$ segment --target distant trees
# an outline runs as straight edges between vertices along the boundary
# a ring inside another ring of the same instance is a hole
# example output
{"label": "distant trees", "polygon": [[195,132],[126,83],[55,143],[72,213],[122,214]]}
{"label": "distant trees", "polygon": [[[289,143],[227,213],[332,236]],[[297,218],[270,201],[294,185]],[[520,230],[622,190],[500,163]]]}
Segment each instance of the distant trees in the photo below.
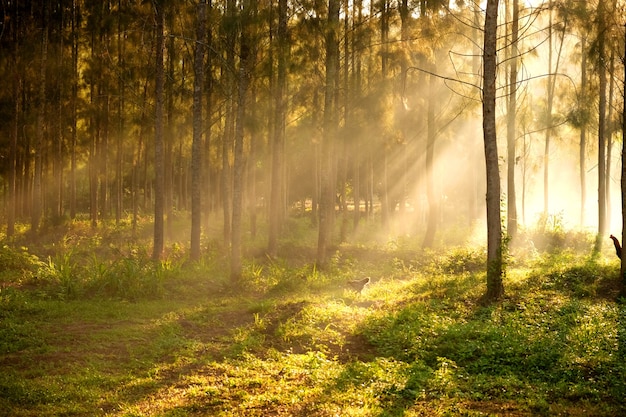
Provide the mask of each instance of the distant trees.
{"label": "distant trees", "polygon": [[[6,235],[14,235],[16,223],[30,223],[33,235],[42,227],[72,218],[89,218],[94,228],[108,220],[136,222],[144,214],[155,221],[153,257],[158,260],[170,239],[181,239],[176,223],[191,210],[191,258],[201,258],[203,233],[217,216],[223,218],[222,244],[229,249],[233,279],[240,274],[246,236],[256,237],[256,213],[267,232],[267,254],[278,256],[288,210],[311,218],[318,231],[317,262],[324,264],[333,245],[351,238],[364,215],[381,222],[388,235],[407,232],[426,247],[438,245],[436,232],[444,222],[461,229],[477,216],[480,195],[487,193],[489,263],[494,271],[494,296],[501,291],[496,279],[502,275],[500,210],[507,206],[507,233],[513,235],[520,220],[516,207],[515,179],[521,174],[524,189],[543,190],[535,178],[544,167],[547,184],[555,180],[547,165],[555,147],[566,149],[571,132],[557,124],[575,126],[583,217],[588,171],[598,169],[599,214],[606,212],[611,184],[609,146],[616,131],[617,87],[622,77],[609,62],[620,50],[614,17],[624,1],[553,2],[534,10],[516,1],[507,1],[509,12],[497,17],[498,2],[488,2],[490,15],[466,4],[449,10],[442,1],[407,1],[317,0],[308,2],[243,0],[152,1],[148,2],[64,0],[52,2],[7,2],[0,31],[0,77],[11,82],[0,93],[0,191]],[[485,181],[476,174],[478,145],[473,116],[481,99],[485,111],[484,140],[488,171]],[[530,74],[535,51],[556,55],[574,45],[576,52],[552,58],[552,64],[540,74]],[[506,143],[507,199],[500,195],[497,147]],[[490,36],[505,27],[507,32],[487,49],[475,48],[480,29]],[[610,220],[599,216],[599,242]],[[558,191],[545,185],[545,202]],[[494,69],[495,51],[507,51]],[[542,151],[527,144],[543,143]],[[340,231],[335,217],[341,214]],[[491,92],[496,75],[500,81]]]}

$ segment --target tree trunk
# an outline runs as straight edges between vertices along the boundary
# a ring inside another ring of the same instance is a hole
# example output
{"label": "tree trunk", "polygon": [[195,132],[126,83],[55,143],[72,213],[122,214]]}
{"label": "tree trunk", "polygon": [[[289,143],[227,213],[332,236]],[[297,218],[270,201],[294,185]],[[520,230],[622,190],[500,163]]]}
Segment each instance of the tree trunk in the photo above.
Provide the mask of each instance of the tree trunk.
{"label": "tree trunk", "polygon": [[160,260],[164,247],[164,133],[164,124],[163,120],[164,112],[164,75],[163,60],[164,38],[164,25],[163,4],[161,0],[153,0],[156,25],[155,92],[155,139],[154,160],[155,182],[154,189],[155,195],[154,218],[154,236],[152,260]]}
{"label": "tree trunk", "polygon": [[202,91],[204,84],[204,52],[206,25],[206,0],[200,0],[197,7],[197,19],[194,64],[193,111],[193,131],[191,164],[192,176],[191,207],[191,239],[190,258],[193,260],[199,260],[201,251],[200,246],[202,214],[202,163],[203,159],[202,150],[202,130],[203,126],[202,119],[203,114],[202,103]]}
{"label": "tree trunk", "polygon": [[48,48],[48,7],[44,4],[41,34],[40,66],[38,77],[38,85],[37,131],[35,137],[36,141],[33,147],[35,155],[34,178],[32,200],[31,223],[31,232],[33,236],[37,234],[42,214],[43,190],[42,185],[43,165],[44,161],[43,157],[46,121],[46,75]]}
{"label": "tree trunk", "polygon": [[426,185],[428,205],[428,214],[427,227],[423,243],[423,248],[430,248],[433,246],[439,215],[439,208],[438,199],[436,195],[434,181],[434,151],[436,135],[435,119],[434,114],[434,108],[436,100],[434,93],[434,88],[435,76],[431,74],[429,77],[429,98],[427,106],[427,135],[425,167],[426,173]]}
{"label": "tree trunk", "polygon": [[339,0],[328,0],[328,13],[326,33],[326,66],[324,108],[324,129],[321,147],[321,184],[318,233],[317,262],[321,267],[326,266],[327,256],[327,249],[331,239],[333,225],[332,221],[335,207],[334,188],[334,142],[336,135],[337,125],[335,104],[336,84],[338,67],[337,62],[338,43],[337,28],[339,21]]}
{"label": "tree trunk", "polygon": [[284,189],[285,185],[284,170],[285,124],[285,96],[287,76],[288,33],[287,24],[287,0],[278,0],[278,23],[277,42],[278,48],[277,77],[275,89],[275,108],[274,131],[272,149],[272,160],[269,227],[268,253],[271,257],[276,255],[281,225],[283,221],[284,207]]}
{"label": "tree trunk", "polygon": [[[622,78],[622,157],[622,175],[621,179],[622,197],[622,243],[626,241],[626,65],[624,65],[624,78]],[[622,256],[620,267],[620,293],[622,297],[626,297],[626,256]],[[624,50],[624,59],[622,62],[626,62],[626,50]],[[626,32],[624,32],[624,43],[626,46]]]}
{"label": "tree trunk", "polygon": [[[579,161],[579,174],[581,191],[580,198],[580,224],[581,230],[584,226],[585,220],[586,181],[586,145],[587,121],[583,120],[580,127]],[[581,42],[581,91],[580,95],[583,100],[587,97],[587,77],[586,72],[587,62],[586,41],[585,37],[582,37]]]}
{"label": "tree trunk", "polygon": [[[118,125],[116,153],[115,208],[115,214],[116,224],[120,225],[123,209],[123,192],[124,188],[123,173],[123,164],[124,160],[123,153],[123,146],[125,122],[125,81],[123,77],[118,77]],[[121,69],[125,67],[124,57],[125,53],[125,37],[122,32],[126,29],[122,25],[122,0],[118,0],[118,11],[120,14],[118,17],[118,32],[117,37],[118,59],[118,65]]]}
{"label": "tree trunk", "polygon": [[598,40],[598,74],[599,78],[598,127],[598,232],[594,249],[596,252],[600,252],[606,231],[606,141],[605,137],[606,129],[606,119],[607,95],[606,91],[607,85],[605,43],[606,29],[604,16],[606,15],[605,11],[604,0],[600,0],[598,8],[600,26],[598,30],[599,35]]}
{"label": "tree trunk", "polygon": [[232,224],[231,205],[232,201],[231,197],[232,189],[232,171],[230,165],[230,155],[232,151],[235,132],[235,101],[234,96],[236,91],[234,70],[235,66],[236,26],[234,22],[236,15],[236,2],[233,0],[226,1],[226,12],[230,23],[230,27],[225,27],[226,57],[224,73],[226,78],[226,86],[229,93],[226,99],[225,122],[222,145],[222,175],[221,179],[223,214],[223,231],[224,245],[227,247],[231,245],[232,234],[231,229]]}
{"label": "tree trunk", "polygon": [[610,105],[613,101],[616,76],[615,78],[615,51],[612,49],[609,61],[609,90],[607,100],[608,105],[606,122],[605,125],[605,136],[607,148],[606,152],[605,185],[606,214],[605,223],[609,228],[611,224],[611,196],[610,187],[612,179],[611,173],[613,125],[613,112],[614,106]]}
{"label": "tree trunk", "polygon": [[487,0],[484,31],[483,82],[483,132],[486,163],[487,197],[487,232],[488,236],[487,273],[487,290],[484,298],[489,301],[497,300],[503,296],[504,290],[502,281],[504,272],[501,222],[500,209],[500,177],[498,167],[498,158],[495,109],[496,101],[496,72],[497,22],[498,0]]}
{"label": "tree trunk", "polygon": [[[213,192],[213,180],[211,159],[212,133],[212,128],[213,122],[212,118],[213,104],[213,97],[212,93],[213,87],[213,77],[211,72],[213,52],[212,49],[212,32],[209,28],[205,33],[206,53],[206,59],[204,76],[205,80],[205,90],[206,102],[204,131],[205,131],[203,167],[203,189],[206,197],[204,200],[204,225],[207,230],[210,224],[210,216],[212,212],[216,193]],[[207,0],[207,15],[209,15],[212,9],[212,0]]]}
{"label": "tree trunk", "polygon": [[515,183],[516,149],[516,110],[517,104],[516,100],[517,86],[517,56],[519,55],[518,46],[519,12],[519,5],[518,0],[513,0],[512,22],[511,33],[510,56],[509,79],[509,92],[507,114],[507,233],[512,240],[516,235],[518,223],[517,216],[516,194]]}
{"label": "tree trunk", "polygon": [[234,166],[233,189],[232,234],[230,278],[232,282],[238,283],[242,276],[242,261],[241,257],[242,249],[242,229],[241,225],[243,210],[244,169],[245,165],[244,152],[244,129],[247,93],[255,54],[252,51],[252,17],[256,8],[256,0],[245,0],[241,10],[242,16],[241,20],[240,63],[238,82],[238,96],[235,139],[234,144]]}
{"label": "tree trunk", "polygon": [[70,153],[69,200],[70,218],[75,219],[77,211],[76,202],[76,180],[77,158],[77,147],[78,91],[79,69],[78,65],[79,47],[79,28],[78,26],[80,15],[78,0],[73,0],[72,5],[72,18],[71,22],[72,34],[72,82],[71,109],[72,127],[70,147]]}

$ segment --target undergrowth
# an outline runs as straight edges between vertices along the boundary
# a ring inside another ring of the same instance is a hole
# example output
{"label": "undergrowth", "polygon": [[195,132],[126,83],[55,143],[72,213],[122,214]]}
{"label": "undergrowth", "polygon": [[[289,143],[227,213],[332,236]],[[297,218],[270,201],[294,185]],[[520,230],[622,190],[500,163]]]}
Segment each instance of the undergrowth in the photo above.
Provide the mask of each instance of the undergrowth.
{"label": "undergrowth", "polygon": [[[626,309],[616,299],[618,262],[611,257],[593,256],[560,242],[558,247],[511,253],[503,301],[487,305],[481,303],[485,277],[485,248],[458,247],[423,251],[404,239],[369,246],[347,243],[337,247],[323,271],[310,261],[310,235],[301,249],[296,246],[298,236],[311,230],[297,222],[289,226],[286,254],[274,259],[260,254],[246,258],[242,280],[236,288],[228,279],[227,258],[219,246],[207,243],[208,252],[199,262],[188,262],[183,246],[172,245],[163,261],[153,262],[139,242],[120,240],[120,232],[99,237],[70,232],[72,243],[55,252],[49,247],[2,245],[0,252],[4,268],[0,277],[0,411],[0,415],[21,416],[81,415],[120,416],[255,416],[278,415],[308,416],[529,415],[620,415],[626,411],[621,401],[626,393]],[[369,276],[372,282],[359,294],[345,282]]]}

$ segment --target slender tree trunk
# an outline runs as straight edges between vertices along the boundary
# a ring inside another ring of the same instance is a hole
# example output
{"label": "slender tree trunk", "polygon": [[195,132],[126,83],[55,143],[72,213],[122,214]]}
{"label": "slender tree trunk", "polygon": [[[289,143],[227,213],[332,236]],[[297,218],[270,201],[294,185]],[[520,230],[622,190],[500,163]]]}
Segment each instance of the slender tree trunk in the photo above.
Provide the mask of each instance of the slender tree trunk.
{"label": "slender tree trunk", "polygon": [[[626,65],[624,65],[624,78],[622,78],[622,157],[622,175],[621,180],[622,202],[622,242],[626,242]],[[622,256],[620,267],[620,293],[622,297],[626,297],[626,256]],[[624,58],[622,62],[626,63],[626,50],[624,50]],[[624,43],[626,46],[626,31],[624,31]]]}
{"label": "slender tree trunk", "polygon": [[17,17],[18,15],[18,4],[14,3],[14,10],[12,10],[13,25],[11,27],[11,32],[13,47],[12,66],[13,64],[13,113],[11,123],[10,144],[9,151],[8,184],[7,229],[7,237],[12,237],[15,233],[15,224],[16,220],[18,199],[17,186],[17,173],[18,143],[22,92],[21,90],[22,76],[20,54],[20,41]]}
{"label": "slender tree trunk", "polygon": [[164,22],[163,3],[159,0],[153,0],[153,4],[156,23],[156,48],[155,69],[156,73],[155,84],[155,140],[154,159],[155,183],[154,188],[155,196],[154,219],[154,234],[152,260],[160,260],[164,247],[164,133],[164,75],[163,60],[164,38]]}
{"label": "slender tree trunk", "polygon": [[242,26],[240,48],[240,64],[238,86],[238,97],[236,127],[234,149],[234,169],[232,227],[231,264],[231,280],[236,283],[240,281],[242,274],[242,227],[244,176],[245,161],[244,156],[244,127],[246,111],[246,102],[254,57],[252,49],[252,17],[256,8],[256,0],[245,0],[241,10],[242,16]]}
{"label": "slender tree trunk", "polygon": [[605,223],[609,228],[611,224],[611,196],[610,187],[612,179],[611,173],[612,151],[612,145],[613,129],[612,124],[614,107],[612,105],[615,85],[615,50],[612,50],[609,60],[609,89],[607,101],[607,121],[605,124],[605,135],[607,147],[606,156],[605,194],[606,202],[606,214]]}
{"label": "slender tree trunk", "polygon": [[427,132],[426,155],[426,185],[428,205],[428,215],[427,228],[422,246],[425,248],[430,248],[433,246],[439,215],[439,208],[438,199],[436,195],[434,181],[434,151],[436,135],[436,131],[434,109],[436,99],[434,93],[434,89],[435,75],[429,75],[429,96],[427,112]]}
{"label": "slender tree trunk", "polygon": [[80,14],[78,0],[73,0],[72,5],[72,19],[71,23],[72,29],[72,81],[71,110],[72,128],[70,144],[70,153],[69,200],[70,218],[75,219],[77,210],[76,203],[76,181],[77,159],[77,129],[78,125],[77,121],[78,117],[78,91],[79,69],[78,65],[79,47],[79,29],[78,25]]}
{"label": "slender tree trunk", "polygon": [[191,209],[191,239],[190,258],[193,260],[199,260],[201,251],[200,246],[202,214],[202,163],[203,159],[202,150],[202,129],[203,125],[202,120],[203,111],[202,104],[202,91],[204,84],[204,51],[206,27],[206,0],[200,0],[197,7],[197,19],[194,64],[193,117],[193,131],[191,165],[192,174]]}
{"label": "slender tree trunk", "polygon": [[287,0],[278,0],[278,24],[277,41],[278,49],[277,76],[275,90],[275,112],[272,154],[271,188],[270,201],[268,255],[275,256],[277,252],[278,240],[280,233],[280,226],[283,222],[284,206],[284,189],[285,185],[284,170],[285,122],[285,96],[287,77],[288,34],[287,29]]}
{"label": "slender tree trunk", "polygon": [[487,273],[487,290],[485,296],[486,300],[492,301],[501,298],[504,293],[503,281],[504,269],[503,260],[502,229],[500,211],[500,176],[498,166],[498,157],[495,108],[496,100],[496,71],[497,27],[498,0],[487,0],[484,34],[483,63],[483,129],[486,164],[487,194],[487,232],[488,236]]}
{"label": "slender tree trunk", "polygon": [[33,235],[37,234],[42,215],[43,191],[42,184],[43,166],[44,160],[43,158],[46,123],[46,75],[48,48],[48,7],[44,4],[44,9],[42,22],[41,37],[40,64],[38,79],[39,84],[38,88],[37,131],[35,136],[36,142],[33,147],[35,153],[34,162],[34,177],[32,201],[31,224],[31,231]]}
{"label": "slender tree trunk", "polygon": [[[585,119],[580,126],[579,164],[579,171],[581,192],[580,197],[580,224],[581,230],[584,226],[585,221],[586,181],[586,145],[587,122]],[[586,72],[587,62],[586,41],[585,37],[582,37],[581,42],[581,99],[584,100],[587,96],[587,77]]]}
{"label": "slender tree trunk", "polygon": [[[115,193],[115,214],[116,224],[120,224],[123,210],[123,191],[124,187],[123,174],[123,145],[125,122],[125,116],[124,112],[125,102],[125,95],[124,76],[118,77],[118,125],[116,155],[116,170]],[[118,10],[119,14],[118,19],[117,48],[118,48],[118,64],[121,69],[125,67],[124,57],[125,53],[125,35],[123,34],[122,19],[122,0],[118,0]]]}
{"label": "slender tree trunk", "polygon": [[598,7],[600,26],[598,30],[599,35],[597,49],[598,47],[598,74],[599,78],[598,127],[598,232],[594,249],[596,252],[600,252],[606,231],[606,140],[605,136],[606,130],[607,82],[606,67],[605,36],[606,27],[605,24],[605,5],[604,0],[600,0]]}
{"label": "slender tree trunk", "polygon": [[515,180],[516,152],[516,112],[517,102],[516,98],[517,88],[517,57],[519,53],[518,48],[519,12],[519,5],[518,0],[513,0],[510,54],[509,81],[509,92],[507,114],[507,233],[512,240],[516,235],[518,225]]}
{"label": "slender tree trunk", "polygon": [[[164,137],[164,170],[166,174],[164,177],[164,219],[165,235],[169,240],[173,235],[172,225],[173,217],[172,212],[175,205],[174,186],[176,179],[180,180],[183,168],[180,164],[176,168],[174,150],[174,139],[176,135],[175,103],[174,83],[175,81],[175,64],[179,59],[183,62],[184,58],[178,57],[176,53],[175,36],[167,36],[167,75],[165,78],[165,99],[166,101]],[[168,29],[174,27],[174,7],[170,7],[167,11],[166,20]],[[176,190],[178,193],[182,193],[184,189],[180,183]],[[180,86],[183,91],[185,86]]]}
{"label": "slender tree trunk", "polygon": [[325,266],[327,258],[327,250],[332,236],[332,219],[335,206],[334,189],[333,183],[335,179],[333,175],[335,171],[333,161],[335,139],[337,126],[335,103],[337,72],[337,59],[338,43],[337,28],[339,21],[339,0],[328,0],[328,13],[326,33],[326,80],[324,103],[324,130],[321,147],[321,186],[319,216],[317,258],[318,265]]}
{"label": "slender tree trunk", "polygon": [[222,194],[223,216],[224,221],[223,228],[224,245],[227,247],[231,245],[232,231],[231,233],[232,219],[231,205],[232,203],[231,195],[232,191],[232,172],[230,164],[230,156],[233,146],[235,131],[235,100],[234,96],[236,91],[234,70],[235,63],[236,26],[234,23],[236,16],[236,2],[233,0],[226,1],[226,12],[230,21],[230,27],[225,28],[226,52],[226,67],[224,72],[229,93],[226,100],[225,119],[225,125],[223,134],[222,151]]}
{"label": "slender tree trunk", "polygon": [[[212,92],[213,86],[212,65],[212,59],[213,55],[212,48],[212,32],[209,28],[205,33],[206,51],[206,59],[204,76],[205,80],[205,90],[206,102],[204,131],[205,131],[203,167],[203,189],[206,197],[204,200],[204,224],[207,231],[210,224],[210,216],[213,210],[213,205],[215,198],[215,194],[213,191],[213,180],[211,159],[212,133],[213,119],[212,121],[213,103],[213,97]],[[207,17],[212,9],[212,0],[207,0]]]}
{"label": "slender tree trunk", "polygon": [[[56,110],[54,125],[54,144],[52,165],[54,186],[51,215],[59,222],[63,213],[64,167],[64,130],[62,126],[62,121],[64,118],[61,91],[64,89],[62,77],[55,77],[54,82],[59,93],[54,99]],[[63,68],[65,59],[64,54],[64,37],[60,36],[56,48],[56,64],[58,68]],[[65,22],[64,23],[65,16],[64,9],[62,6],[59,10],[59,16],[56,29],[59,33],[63,33]]]}

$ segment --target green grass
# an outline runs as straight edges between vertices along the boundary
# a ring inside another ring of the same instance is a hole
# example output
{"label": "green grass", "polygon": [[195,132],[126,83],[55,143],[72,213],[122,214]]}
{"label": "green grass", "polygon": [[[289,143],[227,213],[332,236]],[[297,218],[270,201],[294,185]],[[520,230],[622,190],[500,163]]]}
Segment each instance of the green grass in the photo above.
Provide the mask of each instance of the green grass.
{"label": "green grass", "polygon": [[[340,246],[323,272],[310,263],[311,241],[298,248],[296,235],[309,232],[294,224],[283,259],[247,258],[242,285],[234,289],[228,280],[227,262],[217,247],[199,263],[188,263],[181,248],[169,248],[167,260],[154,264],[138,242],[126,242],[117,235],[92,236],[82,232],[65,233],[78,243],[53,251],[49,243],[36,248],[4,246],[0,254],[6,265],[0,285],[0,415],[15,416],[420,416],[447,416],[622,415],[626,386],[625,307],[615,301],[618,264],[612,257],[593,257],[564,246],[543,251],[512,253],[505,282],[506,299],[490,306],[480,303],[485,284],[483,250],[463,248],[425,252],[403,243]],[[361,295],[348,290],[345,281],[367,275],[373,280]]]}

